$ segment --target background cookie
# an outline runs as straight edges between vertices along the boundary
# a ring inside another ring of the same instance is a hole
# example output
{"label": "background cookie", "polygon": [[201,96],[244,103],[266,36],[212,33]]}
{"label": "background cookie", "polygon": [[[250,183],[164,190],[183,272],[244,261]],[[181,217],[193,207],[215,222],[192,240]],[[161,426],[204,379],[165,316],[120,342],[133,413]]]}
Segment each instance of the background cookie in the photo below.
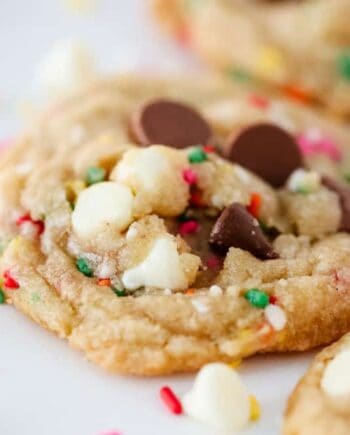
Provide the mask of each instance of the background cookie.
{"label": "background cookie", "polygon": [[350,411],[349,392],[349,371],[350,349],[350,336],[346,335],[340,341],[325,349],[317,356],[311,366],[294,391],[289,400],[286,412],[283,433],[287,435],[329,434],[340,435],[349,433],[349,415]]}
{"label": "background cookie", "polygon": [[199,54],[205,61],[239,81],[248,81],[255,78],[278,87],[288,96],[306,101],[319,101],[328,106],[332,111],[345,116],[349,115],[350,105],[349,95],[350,83],[350,36],[347,23],[350,16],[350,6],[348,0],[337,0],[330,2],[325,0],[294,2],[242,1],[238,0],[232,1],[221,0],[215,1],[154,0],[153,7],[159,20],[176,38]]}

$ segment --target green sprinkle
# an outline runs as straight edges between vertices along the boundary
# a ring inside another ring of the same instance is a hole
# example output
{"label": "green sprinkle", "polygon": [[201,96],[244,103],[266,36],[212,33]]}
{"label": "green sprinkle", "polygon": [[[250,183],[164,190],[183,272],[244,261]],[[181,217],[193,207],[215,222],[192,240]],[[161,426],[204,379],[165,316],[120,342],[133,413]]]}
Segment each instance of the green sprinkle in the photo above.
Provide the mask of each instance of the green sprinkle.
{"label": "green sprinkle", "polygon": [[96,183],[101,182],[105,179],[106,173],[105,169],[104,169],[100,167],[91,167],[89,168],[88,168],[86,176],[86,183],[89,185],[95,184]]}
{"label": "green sprinkle", "polygon": [[0,289],[0,304],[4,304],[5,302],[5,295],[3,291],[3,290]]}
{"label": "green sprinkle", "polygon": [[119,297],[123,297],[127,296],[125,290],[120,290],[114,287],[112,287],[112,291]]}
{"label": "green sprinkle", "polygon": [[300,187],[296,189],[295,192],[296,193],[306,195],[310,193],[311,192],[307,189],[302,187]]}
{"label": "green sprinkle", "polygon": [[345,180],[349,183],[350,183],[350,173],[345,173],[343,176]]}
{"label": "green sprinkle", "polygon": [[86,260],[82,258],[78,258],[76,262],[76,266],[79,271],[83,274],[88,277],[91,277],[93,274],[93,272],[91,268],[88,264]]}
{"label": "green sprinkle", "polygon": [[237,68],[229,68],[227,71],[228,76],[233,80],[239,82],[246,82],[250,80],[250,76],[249,75],[245,70]]}
{"label": "green sprinkle", "polygon": [[265,292],[260,290],[256,288],[252,288],[247,291],[244,296],[246,300],[247,300],[254,306],[258,308],[265,308],[269,303],[269,297]]}
{"label": "green sprinkle", "polygon": [[349,51],[342,53],[338,58],[337,63],[338,71],[341,77],[348,81],[350,81],[350,51]]}
{"label": "green sprinkle", "polygon": [[39,302],[40,301],[40,297],[39,293],[35,292],[31,294],[31,299],[33,303]]}
{"label": "green sprinkle", "polygon": [[188,159],[190,163],[201,163],[207,160],[207,155],[203,150],[201,147],[195,147],[188,155]]}

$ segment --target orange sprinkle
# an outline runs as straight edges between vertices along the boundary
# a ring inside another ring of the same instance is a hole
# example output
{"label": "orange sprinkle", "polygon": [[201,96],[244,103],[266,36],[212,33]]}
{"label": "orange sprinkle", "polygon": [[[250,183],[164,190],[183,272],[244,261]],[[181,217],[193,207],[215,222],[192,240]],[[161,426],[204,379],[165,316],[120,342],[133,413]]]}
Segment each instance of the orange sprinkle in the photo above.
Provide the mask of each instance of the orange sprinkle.
{"label": "orange sprinkle", "polygon": [[286,96],[299,102],[304,103],[304,104],[309,103],[313,100],[313,96],[311,92],[296,85],[291,84],[287,84],[282,87],[282,90]]}
{"label": "orange sprinkle", "polygon": [[256,218],[258,217],[260,208],[261,206],[261,198],[260,194],[256,193],[253,193],[251,194],[250,203],[247,208],[248,212]]}
{"label": "orange sprinkle", "polygon": [[99,279],[98,281],[98,285],[101,286],[106,286],[110,287],[111,285],[111,281],[108,277],[107,279]]}
{"label": "orange sprinkle", "polygon": [[195,289],[194,288],[190,288],[186,290],[185,295],[190,296],[194,294],[195,293]]}

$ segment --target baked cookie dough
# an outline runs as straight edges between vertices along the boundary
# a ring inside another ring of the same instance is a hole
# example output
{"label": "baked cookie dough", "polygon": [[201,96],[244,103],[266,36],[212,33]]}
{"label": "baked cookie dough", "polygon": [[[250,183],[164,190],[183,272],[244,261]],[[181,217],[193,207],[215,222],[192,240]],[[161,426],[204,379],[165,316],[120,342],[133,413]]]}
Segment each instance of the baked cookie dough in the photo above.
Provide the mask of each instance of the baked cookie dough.
{"label": "baked cookie dough", "polygon": [[349,434],[350,413],[350,335],[348,334],[338,342],[323,350],[315,359],[308,371],[299,383],[289,400],[285,418],[283,433],[287,435],[345,435]]}
{"label": "baked cookie dough", "polygon": [[260,80],[279,88],[286,94],[299,100],[320,102],[330,108],[335,113],[346,116],[350,115],[350,32],[348,23],[350,18],[350,4],[348,0],[313,0],[291,1],[243,0],[153,0],[153,8],[158,19],[177,39],[197,53],[209,64],[223,71],[235,80]]}
{"label": "baked cookie dough", "polygon": [[222,80],[170,79],[125,76],[103,80],[52,107],[0,160],[0,236],[3,253],[0,266],[7,301],[39,323],[84,352],[88,359],[111,371],[147,375],[194,370],[211,361],[228,362],[257,352],[303,350],[337,339],[350,328],[349,270],[350,266],[349,197],[347,182],[349,130],[341,125],[324,119],[309,109],[244,90]]}

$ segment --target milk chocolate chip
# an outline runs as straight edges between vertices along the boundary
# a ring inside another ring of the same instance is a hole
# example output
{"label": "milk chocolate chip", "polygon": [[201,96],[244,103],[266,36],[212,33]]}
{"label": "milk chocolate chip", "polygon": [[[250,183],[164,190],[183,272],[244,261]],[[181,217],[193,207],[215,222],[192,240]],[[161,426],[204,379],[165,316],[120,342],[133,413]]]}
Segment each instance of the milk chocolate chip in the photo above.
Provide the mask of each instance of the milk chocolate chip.
{"label": "milk chocolate chip", "polygon": [[145,104],[132,116],[131,123],[131,134],[138,143],[144,146],[152,144],[161,144],[171,146],[179,149],[195,145],[204,145],[208,143],[212,136],[211,128],[204,118],[194,109],[189,106],[178,102],[167,100],[152,100]]}
{"label": "milk chocolate chip", "polygon": [[262,231],[257,221],[251,215],[242,204],[234,203],[225,208],[217,220],[211,232],[209,243],[215,248],[221,251],[226,251],[231,247],[241,248],[248,251],[255,256],[261,259],[273,259],[278,258],[278,254],[274,251],[272,246]]}
{"label": "milk chocolate chip", "polygon": [[298,146],[292,135],[275,125],[267,123],[262,123],[248,127],[239,133],[230,137],[226,146],[226,157],[233,162],[238,164],[248,169],[275,187],[281,187],[286,181],[289,176],[294,170],[303,166],[302,157]]}
{"label": "milk chocolate chip", "polygon": [[340,225],[338,230],[343,231],[350,232],[350,189],[346,186],[337,181],[331,177],[327,176],[322,176],[322,184],[330,190],[336,193],[338,196],[342,212],[342,217]]}

